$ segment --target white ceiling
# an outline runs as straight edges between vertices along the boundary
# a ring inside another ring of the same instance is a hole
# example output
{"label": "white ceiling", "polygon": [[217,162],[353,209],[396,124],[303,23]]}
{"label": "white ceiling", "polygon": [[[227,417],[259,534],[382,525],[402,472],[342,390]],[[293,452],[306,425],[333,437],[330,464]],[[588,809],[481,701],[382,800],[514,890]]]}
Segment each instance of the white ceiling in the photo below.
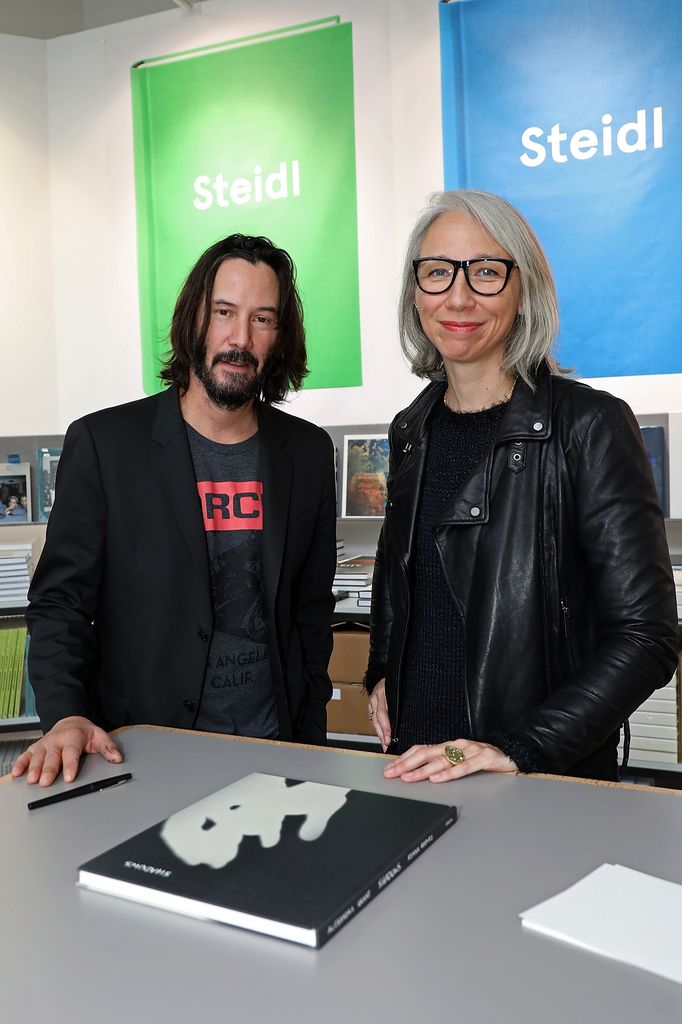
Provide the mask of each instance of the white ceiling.
{"label": "white ceiling", "polygon": [[187,0],[128,0],[0,0],[0,34],[18,35],[41,39],[46,39],[112,24],[142,16],[191,6]]}

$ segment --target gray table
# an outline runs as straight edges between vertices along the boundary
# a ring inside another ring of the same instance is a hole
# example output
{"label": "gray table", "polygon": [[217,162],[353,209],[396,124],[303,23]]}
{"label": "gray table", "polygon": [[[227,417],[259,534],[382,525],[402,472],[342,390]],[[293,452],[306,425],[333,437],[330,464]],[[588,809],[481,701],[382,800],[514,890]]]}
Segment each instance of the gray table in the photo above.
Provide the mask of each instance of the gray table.
{"label": "gray table", "polygon": [[[447,785],[385,783],[380,755],[314,749],[137,727],[119,734],[134,781],[123,786],[28,813],[29,790],[22,781],[0,784],[0,1019],[7,1024],[24,1019],[49,1019],[59,1024],[164,1022],[313,1022],[389,1021],[545,1024],[671,1022],[682,1020],[682,987],[523,930],[517,913],[560,890],[604,862],[616,862],[682,883],[682,798],[678,795],[541,778],[480,776]],[[82,890],[74,885],[78,864],[196,799],[254,770],[457,804],[462,817],[454,828],[319,951],[212,923],[206,923]],[[83,782],[122,770],[89,757],[80,776]]]}

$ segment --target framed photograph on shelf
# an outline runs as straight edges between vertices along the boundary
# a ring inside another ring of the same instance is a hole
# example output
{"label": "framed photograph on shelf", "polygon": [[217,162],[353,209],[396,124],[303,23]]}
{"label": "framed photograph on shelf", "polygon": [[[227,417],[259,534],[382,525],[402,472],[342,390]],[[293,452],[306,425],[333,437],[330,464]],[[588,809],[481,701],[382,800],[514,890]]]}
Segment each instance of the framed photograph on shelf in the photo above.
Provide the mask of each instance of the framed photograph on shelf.
{"label": "framed photograph on shelf", "polygon": [[36,453],[36,460],[37,478],[36,483],[37,491],[38,521],[47,523],[54,500],[57,465],[62,452],[62,448],[39,448]]}
{"label": "framed photograph on shelf", "polygon": [[344,435],[342,489],[342,509],[341,514],[343,518],[383,518],[387,492],[387,482],[389,459],[389,443],[387,434],[370,434],[366,435]]}
{"label": "framed photograph on shelf", "polygon": [[0,526],[15,523],[24,523],[32,521],[31,487],[30,463],[0,463]]}

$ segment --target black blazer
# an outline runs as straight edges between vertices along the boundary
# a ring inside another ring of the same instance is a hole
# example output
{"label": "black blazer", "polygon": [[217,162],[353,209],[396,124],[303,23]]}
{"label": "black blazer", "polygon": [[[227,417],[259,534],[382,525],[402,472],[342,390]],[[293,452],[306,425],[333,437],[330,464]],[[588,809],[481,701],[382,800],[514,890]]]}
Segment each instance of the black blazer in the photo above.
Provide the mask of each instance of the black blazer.
{"label": "black blazer", "polygon": [[[66,435],[57,475],[57,496],[47,529],[46,544],[29,591],[29,673],[43,730],[69,715],[83,715],[109,729],[136,723],[192,728],[198,711],[213,622],[208,556],[192,461],[176,388],[158,395],[88,415],[72,424]],[[264,492],[263,570],[265,608],[281,738],[324,743],[326,730],[326,703],[332,694],[326,666],[331,652],[332,583],[335,563],[335,484],[332,443],[324,430],[269,406],[257,406]]]}

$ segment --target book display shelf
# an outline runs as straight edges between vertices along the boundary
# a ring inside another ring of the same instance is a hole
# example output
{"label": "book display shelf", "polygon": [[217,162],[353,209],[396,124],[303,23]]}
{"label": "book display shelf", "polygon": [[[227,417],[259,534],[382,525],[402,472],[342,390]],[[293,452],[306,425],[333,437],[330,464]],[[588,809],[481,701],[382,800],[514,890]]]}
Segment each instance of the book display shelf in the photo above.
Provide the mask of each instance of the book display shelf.
{"label": "book display shelf", "polygon": [[37,734],[39,723],[26,670],[27,639],[25,616],[28,586],[44,544],[46,526],[54,496],[55,475],[63,440],[62,434],[0,437],[0,775],[6,773],[15,759]]}
{"label": "book display shelf", "polygon": [[35,713],[35,704],[27,673],[27,658],[28,640],[25,621],[26,595],[29,581],[43,547],[45,534],[45,524],[37,523],[4,524],[0,529],[0,775],[6,774],[14,761],[38,733],[39,721]]}

